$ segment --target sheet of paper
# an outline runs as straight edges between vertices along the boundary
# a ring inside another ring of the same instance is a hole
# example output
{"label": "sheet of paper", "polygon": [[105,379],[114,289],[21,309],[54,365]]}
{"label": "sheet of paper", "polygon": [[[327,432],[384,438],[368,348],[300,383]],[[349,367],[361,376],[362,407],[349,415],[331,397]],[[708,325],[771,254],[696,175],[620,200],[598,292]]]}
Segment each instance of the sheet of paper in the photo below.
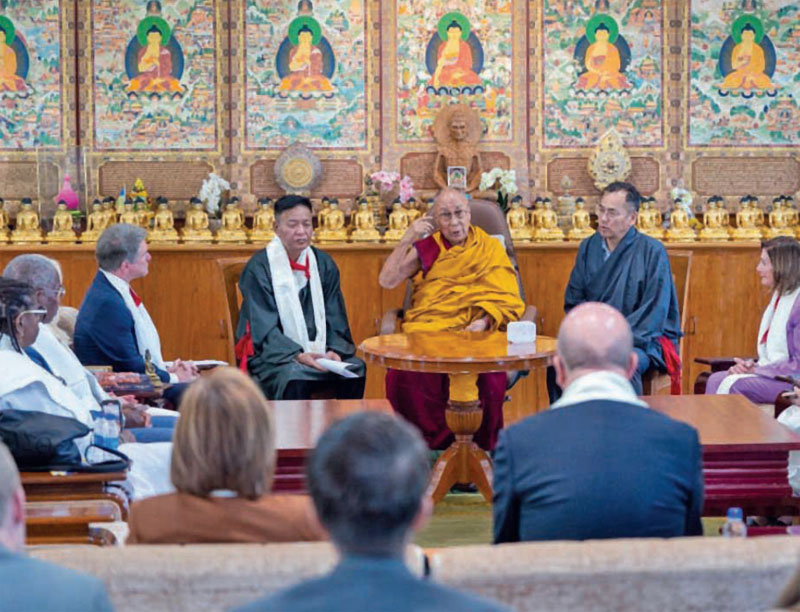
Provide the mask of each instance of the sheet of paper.
{"label": "sheet of paper", "polygon": [[355,364],[337,361],[325,358],[318,358],[317,363],[327,370],[346,378],[357,378],[356,374],[346,368],[356,365]]}

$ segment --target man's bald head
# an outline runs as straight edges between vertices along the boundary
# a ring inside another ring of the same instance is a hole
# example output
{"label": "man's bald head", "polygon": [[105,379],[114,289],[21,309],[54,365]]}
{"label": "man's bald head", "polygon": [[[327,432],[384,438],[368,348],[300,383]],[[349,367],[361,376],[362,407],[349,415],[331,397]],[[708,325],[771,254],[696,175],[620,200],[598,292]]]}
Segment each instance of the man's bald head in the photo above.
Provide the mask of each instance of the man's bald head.
{"label": "man's bald head", "polygon": [[580,305],[571,310],[562,322],[558,334],[557,353],[568,376],[578,370],[620,370],[629,373],[633,351],[633,341],[631,329],[627,321],[620,312],[608,305],[596,302],[589,302]]}
{"label": "man's bald head", "polygon": [[464,193],[460,190],[449,187],[445,187],[439,191],[434,200],[435,209],[439,207],[441,203],[449,203],[456,204],[468,207],[468,201]]}

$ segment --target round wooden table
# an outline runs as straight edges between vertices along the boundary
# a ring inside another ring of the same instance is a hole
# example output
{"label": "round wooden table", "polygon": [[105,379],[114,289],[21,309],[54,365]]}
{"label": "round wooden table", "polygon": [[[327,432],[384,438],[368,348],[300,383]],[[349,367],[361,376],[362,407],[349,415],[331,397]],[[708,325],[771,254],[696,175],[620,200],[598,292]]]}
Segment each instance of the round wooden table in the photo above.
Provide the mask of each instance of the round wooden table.
{"label": "round wooden table", "polygon": [[406,334],[390,334],[372,337],[361,343],[359,349],[365,359],[387,368],[410,371],[448,374],[450,381],[450,397],[445,413],[446,423],[456,436],[453,444],[441,454],[434,467],[429,493],[437,503],[455,484],[475,484],[488,502],[492,500],[492,471],[490,458],[473,440],[473,435],[479,428],[483,417],[477,385],[478,375],[482,373],[521,370],[536,367],[555,353],[556,339],[538,335],[534,343],[522,344],[508,344],[505,332],[462,332],[422,332]]}

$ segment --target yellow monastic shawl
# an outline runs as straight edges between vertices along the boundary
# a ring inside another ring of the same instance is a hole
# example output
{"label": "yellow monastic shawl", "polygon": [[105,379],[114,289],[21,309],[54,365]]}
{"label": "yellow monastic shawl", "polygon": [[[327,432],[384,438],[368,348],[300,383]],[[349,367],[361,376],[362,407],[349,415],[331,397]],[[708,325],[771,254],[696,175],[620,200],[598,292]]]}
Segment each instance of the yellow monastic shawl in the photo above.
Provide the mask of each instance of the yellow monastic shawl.
{"label": "yellow monastic shawl", "polygon": [[440,231],[432,235],[441,250],[436,260],[426,275],[419,271],[413,279],[412,306],[405,314],[402,326],[403,332],[461,330],[485,313],[492,318],[491,329],[499,329],[509,322],[518,320],[524,312],[524,303],[520,297],[516,274],[501,242],[478,227],[471,226],[464,245],[445,249]]}

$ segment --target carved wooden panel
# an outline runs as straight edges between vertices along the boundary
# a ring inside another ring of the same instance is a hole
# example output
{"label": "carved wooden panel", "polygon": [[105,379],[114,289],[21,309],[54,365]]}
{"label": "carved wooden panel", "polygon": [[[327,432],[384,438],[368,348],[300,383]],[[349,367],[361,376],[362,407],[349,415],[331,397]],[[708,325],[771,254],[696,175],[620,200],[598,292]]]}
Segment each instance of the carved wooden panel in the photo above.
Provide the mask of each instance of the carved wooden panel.
{"label": "carved wooden panel", "polygon": [[734,196],[741,196],[749,194],[760,196],[792,194],[800,189],[800,162],[796,159],[788,157],[783,158],[773,157],[701,157],[692,163],[692,189],[701,195],[708,196],[718,194]]}
{"label": "carved wooden panel", "polygon": [[[551,160],[547,166],[547,190],[558,195],[563,194],[565,190],[561,186],[562,177],[568,176],[571,180],[573,185],[569,190],[570,195],[587,196],[596,196],[600,194],[596,188],[593,180],[588,172],[588,157],[564,157]],[[649,195],[656,192],[659,188],[660,168],[658,161],[650,157],[631,157],[631,163],[632,169],[628,181],[635,185],[642,194]]]}
{"label": "carved wooden panel", "polygon": [[[400,161],[400,175],[407,175],[412,179],[415,189],[439,189],[434,180],[433,170],[436,158],[436,152],[420,152],[418,153],[409,153],[403,156]],[[483,170],[487,171],[496,167],[507,169],[511,168],[510,159],[505,153],[489,151],[479,153]]]}
{"label": "carved wooden panel", "polygon": [[124,185],[129,193],[136,179],[141,178],[150,197],[162,196],[171,200],[176,199],[188,200],[199,193],[203,181],[214,169],[209,163],[197,161],[192,162],[164,161],[153,162],[139,161],[108,161],[99,166],[99,195],[104,196],[117,196]]}
{"label": "carved wooden panel", "polygon": [[[349,160],[329,159],[331,160],[321,160],[323,171],[321,181],[311,193],[311,197],[320,197],[325,196],[341,198],[356,198],[363,192],[363,168],[357,161]],[[282,196],[284,192],[276,182],[274,174],[275,160],[258,160],[250,166],[250,178],[251,192],[259,198],[264,197],[270,197],[274,198]]]}

